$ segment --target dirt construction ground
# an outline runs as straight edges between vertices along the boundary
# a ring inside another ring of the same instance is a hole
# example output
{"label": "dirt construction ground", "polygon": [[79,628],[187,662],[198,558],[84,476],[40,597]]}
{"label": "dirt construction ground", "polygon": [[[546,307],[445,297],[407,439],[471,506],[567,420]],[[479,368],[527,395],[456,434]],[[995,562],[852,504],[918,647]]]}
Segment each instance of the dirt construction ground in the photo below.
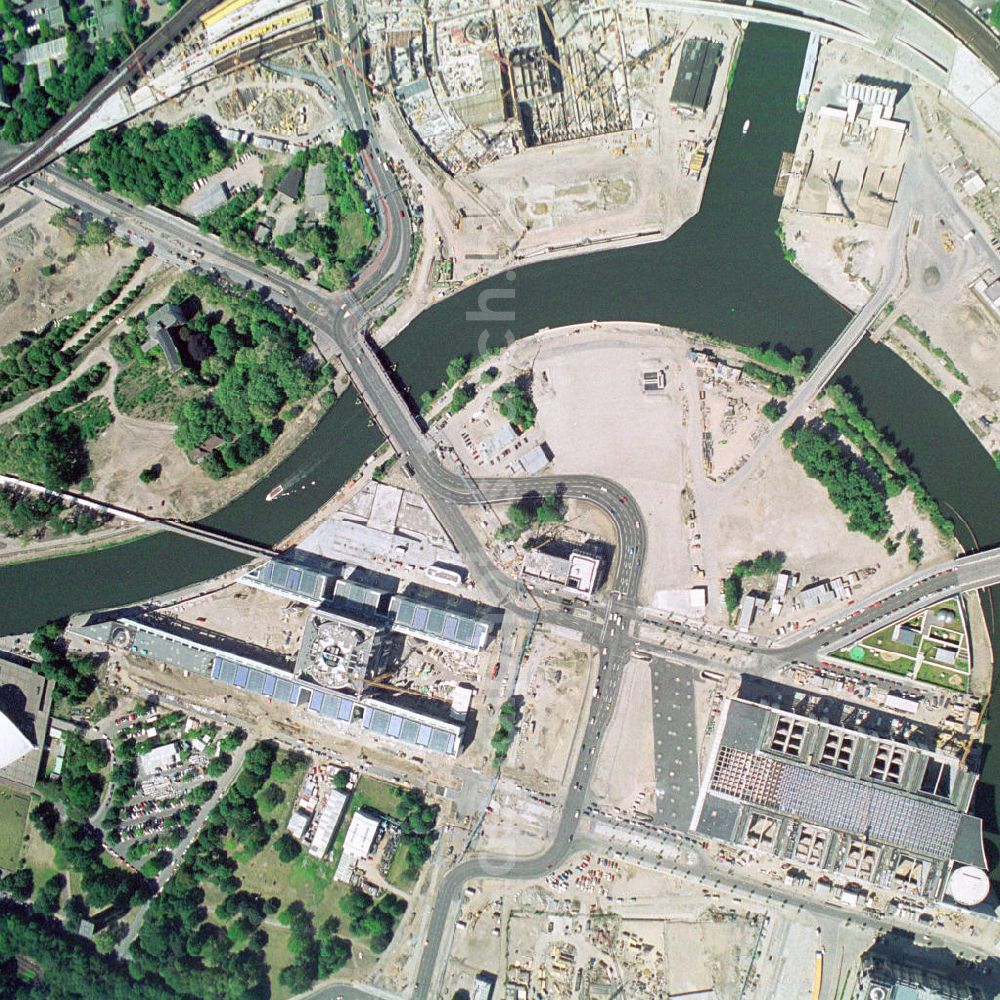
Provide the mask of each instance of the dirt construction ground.
{"label": "dirt construction ground", "polygon": [[[68,231],[48,224],[57,210],[19,189],[10,189],[3,194],[0,210],[0,346],[8,343],[24,331],[32,331],[90,305],[100,290],[109,284],[115,273],[132,260],[135,252],[133,248],[123,248],[115,242],[109,243],[110,256],[104,244],[74,250],[75,237]],[[42,268],[54,264],[58,271],[47,278],[41,274]],[[58,262],[75,252],[75,260],[64,264]]]}
{"label": "dirt construction ground", "polygon": [[[500,370],[498,383],[527,368],[532,371],[532,392],[538,408],[537,437],[546,442],[555,458],[544,474],[595,474],[618,481],[633,494],[646,522],[649,543],[639,598],[649,602],[656,591],[707,584],[710,620],[724,621],[718,585],[736,563],[770,549],[785,552],[789,568],[807,582],[869,568],[877,570],[862,586],[862,594],[882,587],[910,573],[905,544],[890,558],[881,543],[847,530],[845,517],[832,506],[822,485],[808,478],[780,445],[773,446],[747,480],[736,485],[708,480],[702,464],[702,427],[696,411],[700,391],[731,395],[729,387],[702,384],[686,354],[692,341],[682,332],[634,324],[609,324],[551,330],[517,343],[493,362]],[[941,559],[950,551],[926,520],[916,515],[908,493],[890,501],[896,531],[916,525],[923,540],[927,564]],[[649,394],[642,390],[641,372],[661,368],[666,373],[666,390]],[[699,539],[685,527],[681,492],[686,486],[692,493]],[[765,417],[747,412],[740,435],[753,437],[748,428]]]}

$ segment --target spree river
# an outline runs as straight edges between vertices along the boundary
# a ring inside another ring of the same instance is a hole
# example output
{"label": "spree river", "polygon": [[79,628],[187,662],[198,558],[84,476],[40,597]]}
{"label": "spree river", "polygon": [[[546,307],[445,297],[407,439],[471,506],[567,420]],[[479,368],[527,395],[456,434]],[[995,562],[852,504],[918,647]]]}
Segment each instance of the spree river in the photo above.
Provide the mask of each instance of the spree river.
{"label": "spree river", "polygon": [[[783,259],[775,234],[781,200],[771,194],[782,151],[794,150],[802,119],[794,107],[807,37],[787,30],[754,24],[747,31],[721,131],[714,149],[701,211],[667,241],[532,264],[467,289],[421,314],[390,346],[387,353],[414,397],[440,383],[448,360],[552,327],[598,320],[638,320],[706,332],[742,344],[782,343],[815,359],[847,323],[850,314]],[[1000,543],[999,477],[993,462],[948,402],[887,348],[863,342],[841,372],[857,387],[872,418],[903,442],[932,494],[958,514],[959,538],[968,548]],[[236,554],[178,537],[163,534],[100,551],[0,569],[0,632],[21,631],[74,611],[127,604],[215,576],[243,561]],[[265,481],[204,522],[262,543],[275,543],[310,515],[352,475],[381,440],[350,392],[321,421],[305,441]],[[979,810],[993,832],[998,825],[992,788],[1000,779],[1000,754],[988,753]],[[290,492],[267,505],[262,497],[279,482]],[[752,122],[748,135],[741,134],[745,118]],[[502,294],[483,300],[483,291]],[[492,309],[493,321],[481,316]]]}

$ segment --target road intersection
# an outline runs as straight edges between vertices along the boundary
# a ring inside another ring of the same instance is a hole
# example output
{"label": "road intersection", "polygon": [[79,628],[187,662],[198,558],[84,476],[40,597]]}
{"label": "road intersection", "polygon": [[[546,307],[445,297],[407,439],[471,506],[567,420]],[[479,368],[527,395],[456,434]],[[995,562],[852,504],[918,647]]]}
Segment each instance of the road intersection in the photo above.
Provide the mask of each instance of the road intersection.
{"label": "road intersection", "polygon": [[[96,216],[116,220],[121,232],[137,243],[154,242],[158,253],[173,261],[189,260],[192,244],[205,250],[201,266],[231,281],[265,286],[275,298],[295,308],[316,331],[318,349],[327,356],[336,355],[387,437],[408,466],[484,592],[511,615],[574,627],[599,650],[596,686],[580,747],[597,748],[609,726],[626,666],[637,646],[670,662],[652,669],[720,669],[718,655],[670,651],[636,637],[646,611],[639,606],[639,589],[646,548],[645,521],[629,494],[611,481],[596,476],[536,477],[524,481],[472,479],[435,445],[386,370],[366,333],[370,316],[395,295],[409,264],[412,246],[406,203],[376,149],[363,157],[380,219],[380,248],[347,294],[335,295],[261,271],[175,216],[157,209],[133,207],[113,196],[99,194],[55,169],[33,181],[33,191],[57,203],[77,205]],[[538,593],[538,616],[526,610],[524,589],[497,568],[463,514],[464,508],[519,499],[526,488],[543,492],[554,490],[602,509],[613,522],[618,540],[618,560],[607,590],[617,595],[591,606],[597,613],[563,613],[552,596]],[[455,865],[438,883],[411,996],[434,996],[442,958],[448,954],[458,901],[470,879],[488,877],[534,880],[563,865],[578,848],[604,848],[616,838],[590,816],[591,753],[580,751],[572,767],[559,819],[546,850],[532,857],[475,857]],[[726,669],[770,674],[789,661],[815,662],[857,633],[959,591],[1000,582],[1000,551],[967,557],[912,577],[837,622],[822,622],[766,649],[753,649],[746,641],[717,638],[716,645],[737,657]],[[792,403],[796,407],[830,376],[887,301],[895,282],[891,280],[855,318]],[[672,844],[671,860],[697,878],[707,879],[712,868],[690,843],[674,832],[654,827],[643,834],[663,842],[663,850],[630,849],[634,859],[665,866],[666,844]],[[339,70],[351,120],[361,129],[371,131],[367,102],[354,96],[340,60]],[[339,985],[314,992],[316,998],[385,996],[383,990]],[[44,151],[0,174],[0,182],[46,160]],[[715,882],[759,893],[747,880],[730,875]],[[675,622],[665,626],[676,634],[700,635],[699,630]],[[776,889],[769,898],[788,897],[787,905],[812,906]],[[192,4],[184,9],[194,13],[208,4]]]}

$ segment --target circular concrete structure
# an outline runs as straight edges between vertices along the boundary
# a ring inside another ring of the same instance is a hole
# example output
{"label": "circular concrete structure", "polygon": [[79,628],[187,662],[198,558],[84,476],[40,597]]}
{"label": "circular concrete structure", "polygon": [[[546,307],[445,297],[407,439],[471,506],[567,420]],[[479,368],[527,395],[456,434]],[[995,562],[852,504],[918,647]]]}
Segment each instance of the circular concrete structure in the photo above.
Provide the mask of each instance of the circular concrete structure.
{"label": "circular concrete structure", "polygon": [[972,866],[962,866],[954,870],[948,882],[948,893],[961,905],[971,907],[982,903],[988,895],[990,890],[990,881],[985,871]]}

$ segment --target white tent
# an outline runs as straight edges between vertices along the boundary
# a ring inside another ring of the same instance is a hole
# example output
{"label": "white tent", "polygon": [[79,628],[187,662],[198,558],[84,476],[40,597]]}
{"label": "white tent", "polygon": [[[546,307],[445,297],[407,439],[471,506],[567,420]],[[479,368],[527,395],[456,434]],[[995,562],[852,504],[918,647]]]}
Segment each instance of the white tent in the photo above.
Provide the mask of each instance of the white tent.
{"label": "white tent", "polygon": [[10,720],[7,716],[0,712],[0,768],[6,767],[24,756],[33,749],[33,745]]}

